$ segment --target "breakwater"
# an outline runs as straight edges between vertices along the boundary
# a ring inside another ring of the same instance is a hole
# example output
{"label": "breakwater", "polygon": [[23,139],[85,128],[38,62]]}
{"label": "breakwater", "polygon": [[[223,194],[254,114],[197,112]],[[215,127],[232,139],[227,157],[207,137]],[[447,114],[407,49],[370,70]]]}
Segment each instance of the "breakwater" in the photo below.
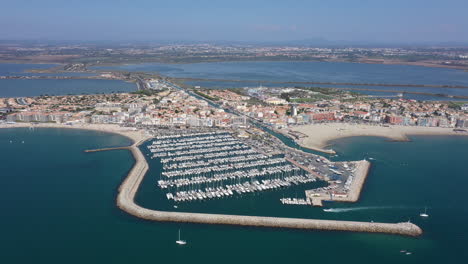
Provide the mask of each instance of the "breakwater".
{"label": "breakwater", "polygon": [[84,150],[84,152],[88,153],[104,151],[117,150],[127,149],[132,148],[127,146],[128,147],[116,147],[104,148],[96,149]]}
{"label": "breakwater", "polygon": [[339,197],[335,198],[335,200],[340,201],[352,202],[356,202],[358,201],[363,187],[369,172],[371,164],[368,160],[363,160],[359,162],[354,175],[354,180],[352,184],[347,198],[343,198]]}
{"label": "breakwater", "polygon": [[422,230],[414,224],[408,222],[400,223],[385,223],[346,221],[308,219],[271,217],[231,215],[195,213],[172,212],[152,210],[137,205],[134,200],[139,187],[149,167],[144,156],[138,148],[142,141],[127,148],[131,151],[136,162],[126,178],[118,189],[117,203],[118,207],[130,214],[140,218],[153,221],[194,223],[209,224],[218,224],[248,226],[301,229],[339,231],[348,231],[361,232],[382,233],[411,236],[418,236],[422,234]]}

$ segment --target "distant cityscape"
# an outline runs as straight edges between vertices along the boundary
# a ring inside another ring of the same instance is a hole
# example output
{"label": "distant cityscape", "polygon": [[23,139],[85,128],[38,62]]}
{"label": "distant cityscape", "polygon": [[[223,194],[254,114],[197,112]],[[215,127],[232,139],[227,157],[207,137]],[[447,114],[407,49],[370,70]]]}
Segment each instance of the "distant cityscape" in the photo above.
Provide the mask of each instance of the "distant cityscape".
{"label": "distant cityscape", "polygon": [[312,61],[336,61],[385,64],[401,64],[468,69],[468,48],[463,46],[395,47],[367,47],[339,46],[327,47],[308,45],[256,45],[240,44],[234,45],[208,44],[128,44],[124,45],[72,44],[65,45],[55,44],[36,44],[17,42],[1,42],[0,47],[0,62],[82,63],[88,66],[95,65],[154,62],[171,63],[179,63],[225,61]]}

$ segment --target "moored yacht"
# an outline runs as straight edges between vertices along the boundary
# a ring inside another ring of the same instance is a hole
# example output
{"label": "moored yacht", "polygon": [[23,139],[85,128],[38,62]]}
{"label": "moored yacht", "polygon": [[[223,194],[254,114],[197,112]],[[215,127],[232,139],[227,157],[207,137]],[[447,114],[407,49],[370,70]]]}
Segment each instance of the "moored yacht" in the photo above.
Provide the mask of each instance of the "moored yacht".
{"label": "moored yacht", "polygon": [[420,213],[420,215],[421,217],[426,218],[430,216],[427,214],[427,207],[425,207],[425,209],[424,213]]}

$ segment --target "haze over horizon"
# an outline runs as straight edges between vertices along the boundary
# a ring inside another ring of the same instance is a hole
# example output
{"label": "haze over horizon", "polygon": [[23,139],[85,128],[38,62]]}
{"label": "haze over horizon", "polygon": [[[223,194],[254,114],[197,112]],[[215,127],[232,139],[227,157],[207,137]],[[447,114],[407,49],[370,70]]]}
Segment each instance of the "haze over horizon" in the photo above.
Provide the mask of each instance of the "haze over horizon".
{"label": "haze over horizon", "polygon": [[72,1],[45,0],[32,2],[23,0],[4,2],[0,14],[0,40],[93,41],[179,41],[210,42],[214,41],[251,42],[273,42],[334,43],[340,41],[347,43],[468,43],[468,21],[465,13],[468,8],[468,2],[459,0],[437,1],[433,0],[395,1],[348,1],[342,0],[320,1],[268,1],[264,0],[252,1],[241,0],[237,1],[190,1],[186,0],[170,1],[152,1],[148,0],[132,1],[124,0],[118,1],[102,0],[97,2],[88,0]]}

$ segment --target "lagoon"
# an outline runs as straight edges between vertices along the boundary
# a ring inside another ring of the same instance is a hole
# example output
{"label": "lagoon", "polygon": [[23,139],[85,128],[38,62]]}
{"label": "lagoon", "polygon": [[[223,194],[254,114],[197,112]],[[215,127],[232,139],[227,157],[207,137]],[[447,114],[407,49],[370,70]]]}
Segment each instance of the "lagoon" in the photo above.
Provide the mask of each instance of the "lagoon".
{"label": "lagoon", "polygon": [[[405,84],[456,85],[468,86],[468,72],[462,70],[442,68],[434,68],[418,66],[373,64],[334,62],[267,62],[224,62],[177,64],[165,64],[159,63],[93,67],[93,69],[153,72],[166,76],[180,78],[191,78],[237,80],[237,82],[221,81],[187,81],[186,84],[193,86],[198,86],[210,88],[223,88],[256,87],[260,85],[271,87],[291,86],[296,85],[318,87],[344,87],[359,88],[354,86],[321,85],[307,84],[294,84],[294,82],[326,82],[349,83],[398,84]],[[426,88],[377,86],[364,86],[361,88],[417,92],[427,92],[437,94],[459,95],[468,96],[468,89]],[[455,100],[447,98],[423,95],[405,94],[404,98],[420,100]],[[381,96],[395,96],[397,93],[360,91],[365,94]],[[271,82],[293,82],[289,84],[276,84]]]}
{"label": "lagoon", "polygon": [[116,80],[84,79],[4,79],[0,81],[0,97],[30,97],[44,95],[69,95],[92,94],[112,93],[121,92],[131,92],[136,90],[136,85],[132,83]]}
{"label": "lagoon", "polygon": [[[90,94],[122,92],[131,92],[136,90],[136,85],[132,83],[116,80],[86,79],[0,79],[0,98],[11,97],[28,97],[44,95],[67,95]],[[67,72],[65,73],[30,73],[26,70],[35,69],[46,69],[57,66],[56,64],[10,64],[0,63],[0,76],[70,76],[83,77],[95,75],[96,74]]]}

